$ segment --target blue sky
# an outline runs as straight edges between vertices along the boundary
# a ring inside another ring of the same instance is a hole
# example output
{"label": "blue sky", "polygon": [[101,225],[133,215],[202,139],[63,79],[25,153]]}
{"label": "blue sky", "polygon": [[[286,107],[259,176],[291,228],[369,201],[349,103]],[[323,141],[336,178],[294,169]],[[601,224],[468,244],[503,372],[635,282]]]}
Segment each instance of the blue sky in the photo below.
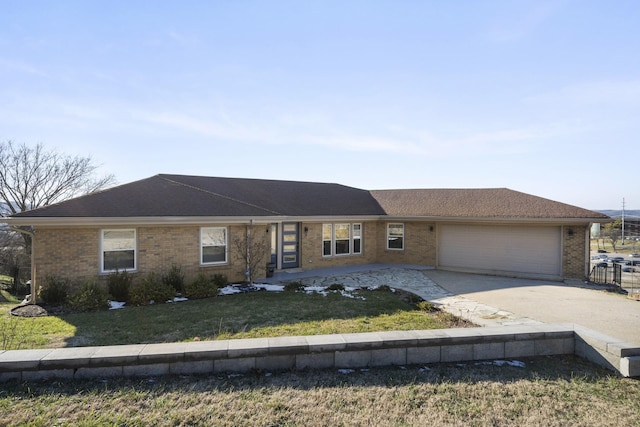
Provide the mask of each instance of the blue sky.
{"label": "blue sky", "polygon": [[121,184],[161,173],[333,182],[368,189],[407,188],[482,188],[505,187],[592,209],[620,209],[624,196],[627,209],[640,209],[638,178],[640,143],[640,1],[375,1],[63,1],[2,0],[0,10],[0,139],[44,145],[68,154],[90,155],[105,173],[113,173]]}

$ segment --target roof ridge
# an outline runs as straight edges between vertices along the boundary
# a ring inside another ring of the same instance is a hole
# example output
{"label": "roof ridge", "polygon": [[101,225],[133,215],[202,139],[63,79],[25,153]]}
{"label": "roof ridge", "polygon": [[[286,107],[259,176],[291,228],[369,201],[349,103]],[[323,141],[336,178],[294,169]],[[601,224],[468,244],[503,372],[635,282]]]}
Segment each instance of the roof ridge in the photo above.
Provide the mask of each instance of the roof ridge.
{"label": "roof ridge", "polygon": [[192,185],[172,179],[168,178],[167,175],[157,175],[160,179],[180,185],[184,187],[189,188],[218,197],[238,203],[255,208],[260,209],[273,214],[280,215],[284,215],[280,212],[274,211],[270,209],[260,206],[244,201],[240,200],[227,196],[211,191]]}

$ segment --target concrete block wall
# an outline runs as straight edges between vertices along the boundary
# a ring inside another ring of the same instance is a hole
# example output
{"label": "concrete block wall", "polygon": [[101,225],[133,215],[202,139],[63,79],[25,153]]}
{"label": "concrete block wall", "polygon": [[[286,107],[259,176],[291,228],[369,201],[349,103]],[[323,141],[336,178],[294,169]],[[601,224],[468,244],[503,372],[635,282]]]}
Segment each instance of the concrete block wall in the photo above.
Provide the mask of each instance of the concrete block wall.
{"label": "concrete block wall", "polygon": [[587,329],[569,324],[543,324],[478,328],[403,331],[227,340],[198,342],[67,348],[32,350],[13,350],[0,352],[0,381],[25,381],[56,378],[66,379],[123,376],[153,376],[171,374],[202,374],[222,372],[239,372],[255,370],[291,370],[341,368],[360,368],[380,366],[409,365],[517,358],[574,354],[616,371],[625,376],[640,376],[640,349]]}

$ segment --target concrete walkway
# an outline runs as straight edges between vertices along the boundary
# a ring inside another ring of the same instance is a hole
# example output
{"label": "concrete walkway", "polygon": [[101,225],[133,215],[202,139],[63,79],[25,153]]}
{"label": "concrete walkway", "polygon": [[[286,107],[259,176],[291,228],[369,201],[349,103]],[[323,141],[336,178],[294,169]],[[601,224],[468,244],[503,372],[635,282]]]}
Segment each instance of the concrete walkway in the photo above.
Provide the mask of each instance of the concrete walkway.
{"label": "concrete walkway", "polygon": [[356,287],[365,287],[386,285],[412,292],[424,299],[438,304],[445,310],[482,326],[532,325],[543,323],[576,323],[633,344],[640,344],[640,302],[631,300],[622,295],[605,292],[594,286],[589,286],[578,280],[562,282],[510,278],[450,272],[419,266],[383,264],[367,265],[288,272],[279,272],[267,281],[271,283],[284,283],[292,281],[300,281],[307,286],[328,286],[335,283]]}

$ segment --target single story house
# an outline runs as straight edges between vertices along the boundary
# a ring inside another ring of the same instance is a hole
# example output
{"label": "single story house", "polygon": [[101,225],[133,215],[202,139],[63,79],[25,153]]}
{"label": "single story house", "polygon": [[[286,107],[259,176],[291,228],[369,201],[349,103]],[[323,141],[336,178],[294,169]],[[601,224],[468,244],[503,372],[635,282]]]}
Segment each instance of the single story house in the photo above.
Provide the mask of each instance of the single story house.
{"label": "single story house", "polygon": [[504,188],[486,189],[409,189],[368,191],[337,184],[159,174],[152,177],[41,208],[16,214],[7,219],[11,226],[29,226],[33,231],[33,268],[40,279],[50,276],[79,280],[102,278],[117,270],[128,270],[138,274],[163,271],[178,264],[189,278],[199,272],[224,274],[231,280],[244,280],[248,263],[236,242],[256,240],[265,246],[255,278],[265,277],[267,262],[277,270],[318,268],[373,263],[391,263],[431,266],[442,269],[500,275],[553,279],[584,278],[588,275],[590,225],[609,220],[607,215]]}

